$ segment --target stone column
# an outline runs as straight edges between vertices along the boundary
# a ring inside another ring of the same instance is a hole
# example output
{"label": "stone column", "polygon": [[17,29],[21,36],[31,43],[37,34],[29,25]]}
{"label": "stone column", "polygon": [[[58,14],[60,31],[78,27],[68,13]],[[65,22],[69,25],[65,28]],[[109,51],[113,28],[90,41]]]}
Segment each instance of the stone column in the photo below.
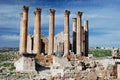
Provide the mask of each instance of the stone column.
{"label": "stone column", "polygon": [[34,40],[33,53],[38,54],[42,53],[41,52],[41,9],[40,8],[36,8],[35,13],[34,11],[35,16],[34,23]]}
{"label": "stone column", "polygon": [[77,26],[77,18],[73,18],[73,51],[76,55],[76,38]]}
{"label": "stone column", "polygon": [[20,30],[20,44],[19,53],[21,54],[25,54],[27,50],[27,38],[28,24],[28,14],[29,8],[27,6],[23,6],[23,14],[22,12],[21,17]]}
{"label": "stone column", "polygon": [[77,44],[76,42],[77,49],[76,53],[81,55],[82,57],[82,29],[81,31],[82,27],[81,29],[82,25],[81,27],[82,23],[82,19],[81,21],[82,13],[83,12],[77,12]]}
{"label": "stone column", "polygon": [[64,55],[65,57],[68,53],[69,54],[70,43],[69,38],[69,19],[70,11],[66,10],[64,12]]}
{"label": "stone column", "polygon": [[48,50],[48,55],[50,55],[54,53],[54,32],[55,18],[55,10],[53,9],[48,10],[50,11],[50,16],[49,29],[49,37]]}
{"label": "stone column", "polygon": [[84,27],[82,25],[81,29],[82,27],[82,37],[81,35],[82,41],[82,52],[84,56],[85,54],[85,36],[84,31]]}
{"label": "stone column", "polygon": [[89,36],[88,36],[89,34],[88,30],[89,32],[88,25],[88,21],[87,19],[84,23],[84,27],[85,39],[85,56],[88,56],[89,44]]}

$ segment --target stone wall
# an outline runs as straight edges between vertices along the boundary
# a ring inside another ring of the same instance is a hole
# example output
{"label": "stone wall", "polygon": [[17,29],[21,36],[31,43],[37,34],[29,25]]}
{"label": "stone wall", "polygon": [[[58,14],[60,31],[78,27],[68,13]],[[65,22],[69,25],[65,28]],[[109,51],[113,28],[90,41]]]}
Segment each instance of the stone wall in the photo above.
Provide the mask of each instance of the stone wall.
{"label": "stone wall", "polygon": [[[48,53],[48,39],[43,35],[41,35],[41,47],[42,45],[41,49],[41,53]],[[27,53],[33,53],[33,46],[34,42],[33,44],[34,36],[32,35],[28,35],[27,42]]]}
{"label": "stone wall", "polygon": [[64,36],[63,38],[64,34],[62,31],[61,33],[60,33],[56,35],[55,34],[54,41],[54,52],[57,53],[58,51],[58,47],[59,43],[63,44],[63,47],[61,52],[63,53],[64,51]]}

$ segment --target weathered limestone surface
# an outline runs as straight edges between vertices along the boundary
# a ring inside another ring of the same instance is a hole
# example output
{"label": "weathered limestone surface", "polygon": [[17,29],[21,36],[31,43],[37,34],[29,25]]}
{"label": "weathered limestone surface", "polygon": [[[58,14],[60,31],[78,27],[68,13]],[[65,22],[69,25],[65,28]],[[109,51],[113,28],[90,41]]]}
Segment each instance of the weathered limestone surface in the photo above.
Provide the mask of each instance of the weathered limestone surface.
{"label": "weathered limestone surface", "polygon": [[41,9],[40,8],[36,8],[35,13],[34,11],[35,16],[34,25],[34,40],[33,53],[36,54],[40,54],[41,52]]}
{"label": "weathered limestone surface", "polygon": [[[22,72],[29,71],[35,71],[35,62],[34,55],[31,54],[31,57],[27,56],[21,56],[23,57],[19,58],[19,60],[17,60],[14,64],[16,68],[16,71],[24,71]],[[28,55],[30,55],[29,53]]]}
{"label": "weathered limestone surface", "polygon": [[65,57],[68,53],[69,54],[70,45],[69,36],[69,19],[70,11],[66,10],[64,12],[64,55]]}
{"label": "weathered limestone surface", "polygon": [[27,49],[27,38],[28,24],[28,12],[29,8],[27,6],[23,6],[23,14],[22,12],[21,17],[20,30],[20,44],[19,53],[22,54],[26,53]]}
{"label": "weathered limestone surface", "polygon": [[88,25],[88,21],[87,19],[84,23],[84,28],[85,40],[85,56],[88,56],[89,44],[89,35],[88,37],[89,33]]}
{"label": "weathered limestone surface", "polygon": [[48,47],[49,45],[48,49],[49,47],[48,51],[48,55],[50,55],[54,53],[54,32],[55,18],[55,10],[54,9],[50,9],[50,16],[49,29],[49,42]]}
{"label": "weathered limestone surface", "polygon": [[54,55],[53,60],[53,65],[51,67],[51,72],[52,76],[54,76],[58,74],[61,74],[62,77],[64,74],[64,70],[68,67],[72,67],[70,63],[67,59],[67,58],[60,57],[62,58],[56,57]]}
{"label": "weathered limestone surface", "polygon": [[82,57],[82,29],[81,31],[82,27],[81,29],[82,25],[81,27],[82,23],[82,19],[81,21],[82,13],[83,12],[77,12],[77,44],[76,42],[77,49],[76,53],[81,55]]}
{"label": "weathered limestone surface", "polygon": [[76,39],[77,27],[77,18],[73,18],[73,45],[72,49],[74,50],[72,50],[76,55]]}
{"label": "weathered limestone surface", "polygon": [[104,69],[105,67],[106,69],[109,64],[114,65],[115,65],[115,60],[111,59],[102,59],[100,60],[96,60],[96,62],[98,62],[103,65]]}
{"label": "weathered limestone surface", "polygon": [[87,80],[97,80],[97,75],[95,71],[90,71],[92,72],[89,72],[87,76]]}
{"label": "weathered limestone surface", "polygon": [[70,63],[67,59],[67,58],[62,57],[58,57],[54,56],[53,59],[53,66],[57,66],[65,68],[63,67],[71,67],[71,65]]}

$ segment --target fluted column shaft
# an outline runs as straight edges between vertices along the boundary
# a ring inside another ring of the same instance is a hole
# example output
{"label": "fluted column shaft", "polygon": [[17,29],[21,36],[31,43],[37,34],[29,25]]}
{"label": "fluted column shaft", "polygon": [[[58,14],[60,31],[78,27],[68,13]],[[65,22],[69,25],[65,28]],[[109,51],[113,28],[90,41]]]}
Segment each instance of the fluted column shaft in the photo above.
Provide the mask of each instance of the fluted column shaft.
{"label": "fluted column shaft", "polygon": [[50,55],[54,53],[54,32],[55,18],[55,10],[54,9],[50,9],[50,16],[49,29],[49,38],[48,51],[48,55]]}
{"label": "fluted column shaft", "polygon": [[73,51],[76,55],[76,38],[77,26],[77,18],[73,18]]}
{"label": "fluted column shaft", "polygon": [[82,57],[82,29],[81,31],[82,27],[81,29],[82,25],[81,27],[82,23],[81,19],[82,15],[82,12],[77,12],[77,44],[76,42],[77,49],[76,53],[81,55]]}
{"label": "fluted column shaft", "polygon": [[66,10],[64,12],[64,56],[66,56],[69,52],[70,45],[69,36],[69,19],[70,11]]}
{"label": "fluted column shaft", "polygon": [[34,40],[33,53],[38,54],[42,53],[41,52],[41,9],[40,8],[36,8],[35,12],[34,13],[35,17],[34,22]]}
{"label": "fluted column shaft", "polygon": [[21,17],[20,30],[20,46],[19,50],[20,54],[25,54],[27,50],[27,38],[28,24],[28,14],[29,8],[25,6],[23,6],[23,14],[22,12]]}
{"label": "fluted column shaft", "polygon": [[85,37],[85,56],[88,56],[89,44],[89,35],[88,37],[89,33],[88,25],[88,21],[87,19],[84,23],[84,27]]}

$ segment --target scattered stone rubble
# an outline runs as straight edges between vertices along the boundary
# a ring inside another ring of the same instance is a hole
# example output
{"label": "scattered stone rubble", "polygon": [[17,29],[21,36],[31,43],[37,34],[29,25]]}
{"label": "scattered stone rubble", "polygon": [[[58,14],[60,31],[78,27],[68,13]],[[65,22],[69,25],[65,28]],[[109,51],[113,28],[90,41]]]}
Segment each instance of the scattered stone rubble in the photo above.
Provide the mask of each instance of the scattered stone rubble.
{"label": "scattered stone rubble", "polygon": [[118,77],[119,71],[117,71],[117,67],[116,60],[112,59],[113,58],[99,59],[101,60],[97,59],[89,59],[88,57],[84,58],[86,60],[80,60],[76,59],[73,61],[68,61],[68,59],[66,58],[61,57],[53,56],[53,64],[49,66],[51,68],[49,69],[42,70],[37,73],[35,77],[33,77],[33,80],[119,80]]}
{"label": "scattered stone rubble", "polygon": [[[71,60],[70,60],[65,57],[60,57],[54,56],[52,57],[53,63],[50,65],[43,68],[42,67],[44,66],[40,66],[40,70],[36,72],[37,71],[28,71],[16,72],[10,73],[6,70],[8,73],[8,74],[4,76],[0,76],[0,80],[8,79],[13,80],[24,80],[22,79],[27,80],[31,79],[34,80],[119,80],[120,78],[120,73],[119,75],[120,68],[119,64],[116,62],[120,62],[120,60],[118,59],[113,59],[112,57],[104,58],[97,59],[93,57],[92,58],[86,57],[81,58],[83,59],[78,58],[78,55],[74,55],[75,59]],[[2,67],[1,66],[0,71],[5,71],[4,69],[6,68]],[[49,68],[46,68],[47,67]]]}

